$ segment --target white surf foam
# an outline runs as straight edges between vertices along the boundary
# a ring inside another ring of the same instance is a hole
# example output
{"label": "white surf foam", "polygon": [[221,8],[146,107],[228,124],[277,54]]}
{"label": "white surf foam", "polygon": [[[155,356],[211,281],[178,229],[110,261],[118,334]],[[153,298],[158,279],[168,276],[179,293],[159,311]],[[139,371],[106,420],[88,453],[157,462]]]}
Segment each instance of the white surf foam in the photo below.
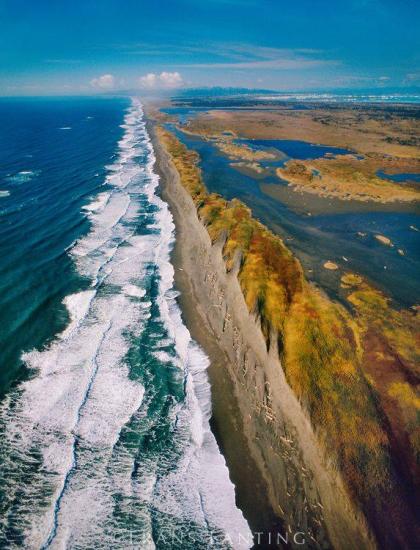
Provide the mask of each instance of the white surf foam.
{"label": "white surf foam", "polygon": [[[248,525],[235,504],[234,488],[229,479],[229,473],[224,459],[220,452],[209,424],[211,413],[211,391],[206,372],[209,364],[208,358],[192,339],[188,330],[183,323],[180,310],[175,300],[177,294],[173,292],[174,270],[169,256],[174,237],[174,229],[173,220],[167,205],[154,193],[149,199],[159,206],[158,223],[166,239],[158,259],[161,274],[160,289],[160,310],[170,334],[175,341],[179,365],[185,372],[186,382],[186,414],[193,445],[187,448],[178,469],[160,480],[157,487],[154,505],[163,512],[180,516],[198,523],[204,522],[222,530],[235,548],[249,548],[252,544],[252,537]],[[151,163],[155,160],[151,150]]]}
{"label": "white surf foam", "polygon": [[[93,199],[91,203],[82,207],[84,211],[91,212],[95,212],[99,210],[103,210],[107,203],[112,193],[108,192],[103,192],[98,195]],[[99,174],[95,174],[96,177]]]}
{"label": "white surf foam", "polygon": [[146,290],[138,287],[138,286],[131,284],[127,284],[122,287],[122,289],[125,294],[129,296],[141,298],[145,296],[146,292]]}
{"label": "white surf foam", "polygon": [[[5,429],[2,456],[6,465],[4,484],[13,509],[13,521],[22,530],[27,548],[110,547],[130,541],[132,526],[115,518],[116,493],[124,497],[137,526],[144,548],[152,548],[152,512],[157,510],[178,520],[193,522],[204,530],[210,527],[229,534],[234,541],[238,533],[249,537],[249,527],[235,504],[235,496],[226,465],[209,426],[211,402],[206,372],[209,360],[193,341],[182,321],[173,286],[174,271],[169,259],[174,237],[174,224],[167,205],[157,195],[158,177],[153,171],[155,159],[138,100],[134,100],[124,122],[125,133],[119,144],[119,152],[105,182],[110,191],[99,193],[85,209],[91,221],[91,231],[69,250],[79,271],[91,279],[91,288],[65,298],[71,320],[68,326],[46,350],[27,353],[23,359],[37,374],[12,393],[0,408],[0,422]],[[182,452],[179,461],[162,474],[163,456],[137,458],[136,452],[119,444],[121,432],[129,428],[132,418],[143,419],[143,429],[147,430],[148,406],[143,385],[131,376],[126,357],[132,337],[140,335],[152,313],[153,302],[158,305],[159,315],[169,335],[157,344],[150,342],[151,354],[164,365],[175,365],[185,379],[185,401],[171,405],[168,414]],[[141,285],[148,276],[151,265],[158,269],[158,296],[152,300]],[[145,215],[149,230],[136,234],[136,220]],[[176,357],[165,349],[171,342],[175,346]],[[148,158],[145,165],[136,164],[137,156]],[[28,472],[29,482],[22,484],[23,472]],[[30,466],[38,461],[41,465],[35,472]],[[152,213],[146,214],[145,205],[153,206]],[[135,468],[140,469],[142,475],[132,476]]]}
{"label": "white surf foam", "polygon": [[27,170],[23,170],[19,172],[18,173],[9,175],[5,178],[8,182],[20,185],[21,184],[30,182],[34,177],[38,176],[41,172],[40,170],[33,170],[35,171]]}

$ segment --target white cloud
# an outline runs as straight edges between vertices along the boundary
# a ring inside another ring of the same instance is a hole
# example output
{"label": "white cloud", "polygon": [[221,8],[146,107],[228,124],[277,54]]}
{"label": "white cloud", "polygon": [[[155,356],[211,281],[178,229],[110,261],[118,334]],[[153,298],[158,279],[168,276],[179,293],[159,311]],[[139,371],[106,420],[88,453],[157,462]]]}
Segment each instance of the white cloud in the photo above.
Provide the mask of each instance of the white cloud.
{"label": "white cloud", "polygon": [[110,89],[114,88],[115,84],[115,79],[113,75],[111,74],[105,74],[97,78],[92,79],[90,82],[91,86],[97,88],[106,89]]}
{"label": "white cloud", "polygon": [[164,71],[159,74],[153,73],[149,73],[143,76],[138,79],[139,86],[143,88],[177,88],[183,86],[183,80],[179,72],[170,72]]}
{"label": "white cloud", "polygon": [[154,88],[156,85],[158,80],[158,76],[156,74],[152,73],[148,73],[148,74],[144,76],[139,78],[139,85],[144,88]]}
{"label": "white cloud", "polygon": [[159,77],[160,82],[165,86],[163,87],[171,88],[180,87],[183,83],[182,77],[181,76],[179,72],[162,72]]}

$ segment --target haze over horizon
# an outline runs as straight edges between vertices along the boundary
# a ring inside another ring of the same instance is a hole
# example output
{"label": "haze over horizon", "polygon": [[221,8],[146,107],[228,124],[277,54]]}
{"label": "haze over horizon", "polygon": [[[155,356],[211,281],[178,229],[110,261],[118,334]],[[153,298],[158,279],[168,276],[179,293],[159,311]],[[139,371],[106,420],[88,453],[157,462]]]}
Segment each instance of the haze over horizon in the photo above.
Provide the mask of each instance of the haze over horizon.
{"label": "haze over horizon", "polygon": [[116,0],[105,0],[99,4],[91,0],[52,4],[45,0],[35,3],[28,0],[5,0],[0,6],[0,95],[38,95],[93,94],[135,89],[151,91],[193,87],[222,86],[290,90],[386,88],[408,88],[420,85],[419,37],[416,31],[420,13],[419,4],[412,0],[357,0],[330,2],[322,0],[316,3],[307,0],[297,3],[269,0],[208,0],[204,2],[189,0],[162,0],[157,3],[129,0],[122,4]]}

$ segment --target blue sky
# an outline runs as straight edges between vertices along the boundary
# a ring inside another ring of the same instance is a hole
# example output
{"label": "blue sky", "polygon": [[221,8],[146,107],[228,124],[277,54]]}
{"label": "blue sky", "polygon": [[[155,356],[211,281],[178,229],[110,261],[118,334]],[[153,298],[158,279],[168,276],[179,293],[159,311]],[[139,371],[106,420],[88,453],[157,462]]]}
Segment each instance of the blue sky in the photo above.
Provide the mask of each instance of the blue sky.
{"label": "blue sky", "polygon": [[290,0],[149,0],[0,0],[0,95],[20,95],[90,93],[137,88],[146,90],[171,89],[181,86],[234,86],[257,87],[284,90],[306,90],[328,88],[360,88],[420,85],[420,2],[413,0]]}

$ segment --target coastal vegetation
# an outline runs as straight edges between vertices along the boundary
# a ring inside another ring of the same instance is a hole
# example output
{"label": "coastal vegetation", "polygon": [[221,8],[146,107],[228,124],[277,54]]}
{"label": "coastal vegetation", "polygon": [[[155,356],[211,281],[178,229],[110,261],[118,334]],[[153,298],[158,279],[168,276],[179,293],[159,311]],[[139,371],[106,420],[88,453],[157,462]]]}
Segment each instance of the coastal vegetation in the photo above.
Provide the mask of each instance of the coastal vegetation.
{"label": "coastal vegetation", "polygon": [[266,173],[266,169],[260,164],[256,162],[233,162],[229,165],[239,171],[241,171],[245,174],[249,174],[253,177],[258,177]]}
{"label": "coastal vegetation", "polygon": [[[232,159],[251,162],[287,158],[281,151],[259,149],[255,150],[245,144],[234,141],[239,139],[298,140],[310,143],[347,149],[350,153],[335,155],[331,153],[319,158],[305,159],[292,158],[276,169],[277,176],[288,182],[293,190],[311,193],[325,198],[380,203],[406,203],[419,201],[420,195],[418,185],[410,179],[410,174],[420,173],[420,160],[418,154],[420,127],[418,112],[414,115],[401,108],[395,112],[384,106],[374,108],[360,107],[342,109],[313,106],[306,109],[289,109],[281,106],[274,110],[225,111],[213,110],[198,114],[181,127],[184,132],[198,135],[213,142],[216,147]],[[406,174],[408,178],[394,181],[392,177],[399,174]]]}
{"label": "coastal vegetation", "polygon": [[227,110],[215,109],[200,113],[188,122],[186,130],[204,137],[209,136],[215,137],[224,136],[227,132],[237,137],[252,139],[275,139],[298,140],[344,148],[364,154],[387,155],[404,159],[417,158],[420,145],[420,121],[418,115],[418,106],[399,106],[395,109],[385,105],[345,106],[308,104],[303,108],[291,109],[288,105],[264,109],[262,104],[256,110]]}
{"label": "coastal vegetation", "polygon": [[252,162],[264,160],[275,160],[281,157],[280,153],[276,154],[272,152],[261,150],[255,150],[245,144],[239,144],[233,143],[231,139],[224,138],[222,139],[217,139],[215,143],[219,150],[232,160],[240,160]]}
{"label": "coastal vegetation", "polygon": [[287,380],[307,412],[319,439],[341,473],[354,499],[360,502],[365,511],[377,518],[381,505],[385,510],[390,496],[399,504],[405,501],[400,495],[400,486],[418,484],[416,475],[420,452],[420,431],[419,427],[420,401],[417,390],[420,373],[418,367],[420,356],[418,336],[420,325],[416,311],[405,311],[394,309],[389,299],[357,274],[349,272],[342,276],[341,284],[348,307],[327,297],[323,292],[307,281],[299,261],[285,245],[282,240],[254,218],[250,209],[237,199],[229,201],[214,193],[208,193],[201,177],[197,153],[189,150],[170,132],[159,125],[156,129],[159,139],[170,155],[179,173],[181,182],[193,199],[199,218],[205,226],[212,242],[222,242],[227,272],[235,269],[249,311],[260,325],[268,349],[276,345]]}
{"label": "coastal vegetation", "polygon": [[384,203],[397,201],[406,202],[420,200],[420,192],[416,187],[393,182],[377,175],[385,166],[390,170],[398,170],[402,173],[420,172],[420,161],[394,158],[390,159],[375,155],[359,158],[354,155],[338,155],[332,158],[328,157],[311,160],[289,160],[284,167],[277,168],[276,173],[282,179],[287,181],[295,189],[317,194],[324,197],[346,200],[369,201]]}

